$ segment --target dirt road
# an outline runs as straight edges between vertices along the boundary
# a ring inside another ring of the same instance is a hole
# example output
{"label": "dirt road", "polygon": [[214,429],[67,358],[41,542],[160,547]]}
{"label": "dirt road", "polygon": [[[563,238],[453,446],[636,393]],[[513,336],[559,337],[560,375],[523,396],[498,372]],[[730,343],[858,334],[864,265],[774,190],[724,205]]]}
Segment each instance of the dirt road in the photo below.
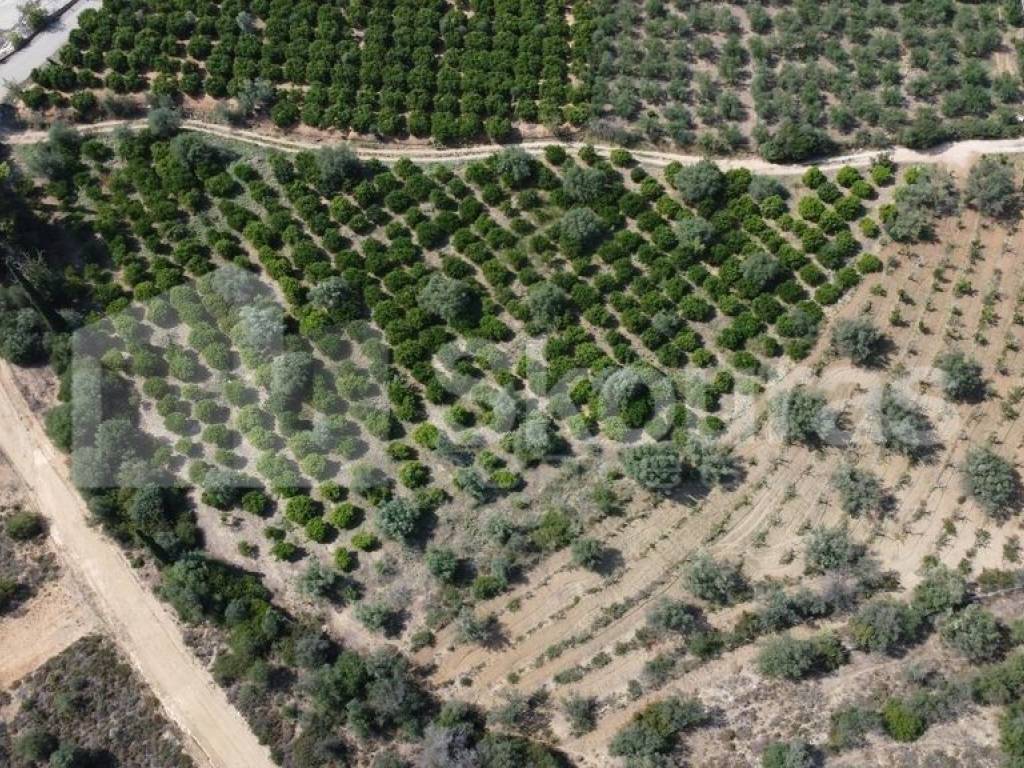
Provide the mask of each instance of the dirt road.
{"label": "dirt road", "polygon": [[[965,140],[926,151],[919,151],[904,147],[896,147],[885,151],[899,164],[940,164],[962,168],[967,168],[975,157],[988,154],[1024,154],[1024,139],[1004,139],[1000,140]],[[376,159],[386,163],[392,163],[404,158],[420,163],[468,162],[485,158],[502,149],[503,145],[489,144],[449,149],[402,145],[382,145],[351,143],[352,148],[362,159]],[[716,158],[715,162],[723,169],[745,168],[757,174],[779,176],[798,176],[814,165],[826,171],[836,170],[844,166],[867,167],[884,150],[870,150],[825,158],[806,164],[776,165],[755,156]],[[296,152],[321,148],[332,144],[329,138],[314,140],[272,134],[190,119],[182,122],[183,129],[217,137],[287,152]],[[633,157],[642,164],[653,167],[664,167],[672,163],[691,165],[702,160],[704,156],[652,150],[630,150]],[[81,133],[90,135],[110,133],[120,127],[143,128],[146,120],[114,120],[88,125],[77,126]],[[516,146],[533,155],[540,155],[547,146],[558,145],[574,150],[582,148],[586,142],[566,142],[555,139],[525,141]],[[0,140],[13,145],[36,144],[46,139],[46,131],[22,131],[0,135]],[[594,144],[597,154],[607,157],[615,146]]]}
{"label": "dirt road", "polygon": [[0,366],[0,447],[50,523],[50,531],[65,566],[94,597],[95,606],[114,637],[141,673],[169,715],[216,768],[273,768],[268,750],[261,746],[239,713],[191,653],[168,609],[135,575],[117,546],[88,524],[85,503],[69,481],[64,459],[51,444],[17,388],[10,366],[4,361]]}

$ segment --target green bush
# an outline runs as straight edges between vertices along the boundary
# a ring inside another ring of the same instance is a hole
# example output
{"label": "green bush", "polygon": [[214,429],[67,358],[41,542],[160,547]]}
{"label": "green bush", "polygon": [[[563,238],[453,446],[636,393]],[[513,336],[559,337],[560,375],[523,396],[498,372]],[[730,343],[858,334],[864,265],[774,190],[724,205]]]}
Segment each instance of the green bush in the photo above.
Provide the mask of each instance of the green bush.
{"label": "green bush", "polygon": [[884,729],[889,736],[899,742],[913,742],[922,736],[927,728],[927,723],[923,717],[912,709],[904,702],[898,699],[890,699],[882,709],[882,720]]}
{"label": "green bush", "polygon": [[977,604],[972,604],[942,621],[940,634],[945,643],[974,664],[990,662],[998,658],[1006,647],[1006,632],[1004,628],[992,614]]}
{"label": "green bush", "polygon": [[919,615],[909,606],[891,599],[880,599],[862,606],[850,621],[848,627],[854,646],[860,650],[895,655],[901,652],[918,639],[921,624]]}
{"label": "green bush", "polygon": [[761,761],[762,768],[813,768],[816,764],[816,758],[814,752],[810,746],[803,742],[773,742],[767,746],[762,754]]}
{"label": "green bush", "polygon": [[699,553],[684,571],[683,582],[687,589],[697,597],[719,605],[729,605],[747,598],[750,593],[749,582],[743,574],[741,566],[734,563],[717,561],[705,553]]}
{"label": "green bush", "polygon": [[338,529],[350,529],[356,527],[363,520],[363,513],[358,507],[348,502],[344,502],[335,506],[328,514],[328,521]]}
{"label": "green bush", "polygon": [[45,523],[41,515],[27,510],[19,509],[12,513],[5,521],[4,528],[7,535],[15,541],[25,541],[36,538],[45,532]]}
{"label": "green bush", "polygon": [[367,552],[375,550],[379,545],[379,539],[373,534],[366,531],[359,531],[352,536],[351,541],[352,546],[357,550]]}
{"label": "green bush", "polygon": [[848,653],[835,633],[827,632],[808,639],[798,639],[788,635],[782,635],[769,639],[761,648],[757,661],[759,671],[767,677],[798,680],[835,671],[847,661]]}

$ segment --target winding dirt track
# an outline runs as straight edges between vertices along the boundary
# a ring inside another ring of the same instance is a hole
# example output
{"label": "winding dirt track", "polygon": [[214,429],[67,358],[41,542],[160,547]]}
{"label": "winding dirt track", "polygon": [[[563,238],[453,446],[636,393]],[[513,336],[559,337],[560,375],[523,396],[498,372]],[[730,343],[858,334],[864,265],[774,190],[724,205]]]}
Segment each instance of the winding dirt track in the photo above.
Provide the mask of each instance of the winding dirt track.
{"label": "winding dirt track", "polygon": [[[919,151],[904,147],[896,147],[885,151],[899,164],[941,163],[948,166],[967,167],[976,156],[988,154],[1024,154],[1024,139],[1003,139],[999,140],[965,140],[926,151]],[[420,146],[335,142],[348,144],[360,157],[390,163],[404,158],[421,163],[465,162],[486,158],[508,145],[486,144],[460,148],[444,149]],[[743,156],[715,159],[722,169],[745,168],[758,174],[781,176],[799,175],[813,165],[827,171],[845,166],[866,167],[884,150],[872,150],[823,158],[814,163],[785,165],[774,164],[754,156]],[[277,135],[191,119],[182,122],[183,129],[216,137],[288,152],[296,152],[329,146],[332,142]],[[663,167],[675,162],[687,165],[701,161],[704,156],[652,150],[630,150],[633,157],[642,164],[654,167]],[[136,120],[113,120],[78,127],[81,133],[90,135],[111,133],[121,127],[140,128],[146,126],[146,119]],[[566,142],[555,139],[530,140],[514,145],[533,155],[541,154],[547,146],[557,145],[577,151],[587,143],[575,141]],[[13,145],[38,143],[46,139],[46,131],[19,131],[0,135],[1,140]],[[615,147],[608,145],[592,144],[600,155],[607,156]]]}
{"label": "winding dirt track", "polygon": [[35,498],[37,506],[49,521],[50,531],[64,564],[90,595],[102,620],[109,626],[111,634],[140,671],[167,712],[206,758],[207,765],[217,768],[273,768],[269,751],[260,745],[241,716],[185,644],[182,633],[165,605],[138,579],[117,546],[88,524],[88,512],[81,497],[70,483],[64,459],[52,445],[16,385],[10,365],[0,361],[0,447]]}

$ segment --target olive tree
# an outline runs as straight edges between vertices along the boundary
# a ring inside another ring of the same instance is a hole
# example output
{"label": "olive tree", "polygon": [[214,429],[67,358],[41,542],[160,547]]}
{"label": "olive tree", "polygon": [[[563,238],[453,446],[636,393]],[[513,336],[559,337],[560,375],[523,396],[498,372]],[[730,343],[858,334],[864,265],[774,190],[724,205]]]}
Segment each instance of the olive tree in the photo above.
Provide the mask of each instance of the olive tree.
{"label": "olive tree", "polygon": [[564,252],[571,257],[583,254],[591,250],[600,242],[607,232],[607,224],[598,214],[588,207],[575,207],[566,212],[558,224],[559,243]]}
{"label": "olive tree", "polygon": [[986,156],[979,159],[972,167],[967,178],[965,190],[965,197],[968,203],[986,215],[998,219],[1009,218],[1019,210],[1019,199],[1015,185],[1013,166],[1003,158]]}
{"label": "olive tree", "polygon": [[942,372],[942,387],[943,393],[948,400],[959,402],[974,402],[985,396],[986,388],[981,363],[959,351],[950,351],[939,356],[935,362],[936,367]]}
{"label": "olive tree", "polygon": [[697,205],[706,201],[711,202],[717,200],[725,192],[726,184],[725,176],[716,164],[709,160],[703,160],[695,164],[684,166],[678,170],[671,180],[685,202],[691,205]]}
{"label": "olive tree", "polygon": [[822,573],[846,570],[856,565],[866,555],[866,546],[853,540],[846,526],[831,527],[819,526],[811,530],[805,545],[805,568],[808,573]]}
{"label": "olive tree", "polygon": [[1005,519],[1019,506],[1020,496],[1020,477],[1014,465],[987,446],[969,449],[962,470],[963,480],[965,489],[983,508],[991,516],[998,519]]}
{"label": "olive tree", "polygon": [[831,476],[831,483],[838,493],[841,507],[846,514],[855,517],[877,513],[884,506],[884,493],[881,482],[877,475],[869,470],[863,469],[849,462],[842,462]]}
{"label": "olive tree", "polygon": [[646,490],[667,493],[680,485],[683,480],[683,466],[679,451],[675,446],[659,443],[657,444],[643,444],[622,449],[620,456],[624,472]]}
{"label": "olive tree", "polygon": [[835,428],[835,414],[827,407],[826,398],[822,393],[798,385],[777,395],[770,405],[778,433],[787,444],[800,443],[811,446],[820,445]]}
{"label": "olive tree", "polygon": [[440,273],[434,273],[417,295],[417,302],[422,309],[441,318],[448,323],[454,325],[462,321],[471,320],[470,316],[475,300],[475,295],[471,287],[461,280],[450,278]]}
{"label": "olive tree", "polygon": [[936,217],[952,215],[959,208],[959,193],[951,173],[936,166],[911,169],[906,183],[894,192],[894,203],[883,210],[882,218],[887,231],[894,240],[905,242],[914,242],[930,238],[933,234],[933,224]]}
{"label": "olive tree", "polygon": [[744,575],[740,564],[724,561],[717,561],[706,553],[699,553],[684,571],[683,582],[687,589],[697,597],[718,605],[729,605],[746,598],[750,592],[750,587],[747,579]]}
{"label": "olive tree", "polygon": [[528,292],[526,301],[530,314],[531,322],[544,329],[552,329],[560,325],[564,320],[571,307],[571,302],[567,294],[561,288],[550,282],[545,281],[531,286]]}
{"label": "olive tree", "polygon": [[834,326],[832,336],[832,347],[840,355],[848,358],[856,365],[865,366],[877,364],[883,351],[886,337],[869,319],[860,317],[853,319],[839,319]]}
{"label": "olive tree", "polygon": [[413,535],[422,515],[421,510],[411,502],[402,498],[394,498],[384,502],[378,507],[376,517],[376,524],[379,530],[388,538],[405,541]]}
{"label": "olive tree", "polygon": [[919,458],[934,447],[935,440],[930,421],[925,413],[912,402],[890,386],[886,384],[877,405],[877,430],[876,439],[886,449],[911,458]]}
{"label": "olive tree", "polygon": [[336,194],[344,189],[361,176],[362,164],[355,152],[348,146],[323,147],[315,153],[315,163],[317,175],[317,187],[322,194],[329,196]]}

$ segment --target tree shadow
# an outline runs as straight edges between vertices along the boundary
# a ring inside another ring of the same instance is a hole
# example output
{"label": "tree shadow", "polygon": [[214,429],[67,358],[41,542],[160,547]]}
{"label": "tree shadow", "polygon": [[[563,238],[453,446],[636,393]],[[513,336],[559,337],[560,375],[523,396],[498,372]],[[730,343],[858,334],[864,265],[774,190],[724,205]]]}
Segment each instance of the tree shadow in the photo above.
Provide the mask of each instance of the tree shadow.
{"label": "tree shadow", "polygon": [[621,570],[625,565],[625,560],[621,550],[611,547],[607,547],[602,550],[599,561],[593,570],[600,575],[606,578]]}

